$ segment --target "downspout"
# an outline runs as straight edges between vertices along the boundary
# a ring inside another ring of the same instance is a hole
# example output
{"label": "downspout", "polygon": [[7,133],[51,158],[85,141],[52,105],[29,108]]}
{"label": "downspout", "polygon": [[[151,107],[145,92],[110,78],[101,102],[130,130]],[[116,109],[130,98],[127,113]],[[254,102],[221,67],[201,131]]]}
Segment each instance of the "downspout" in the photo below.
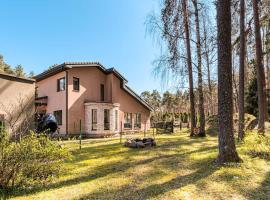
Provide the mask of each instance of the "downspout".
{"label": "downspout", "polygon": [[66,133],[68,136],[68,70],[66,70]]}

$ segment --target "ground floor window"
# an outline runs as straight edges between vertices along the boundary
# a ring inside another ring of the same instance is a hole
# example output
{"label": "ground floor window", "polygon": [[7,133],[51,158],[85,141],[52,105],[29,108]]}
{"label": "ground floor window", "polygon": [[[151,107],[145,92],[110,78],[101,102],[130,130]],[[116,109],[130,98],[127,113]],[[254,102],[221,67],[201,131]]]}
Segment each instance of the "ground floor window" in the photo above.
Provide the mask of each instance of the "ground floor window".
{"label": "ground floor window", "polygon": [[134,128],[141,128],[141,114],[140,113],[136,113],[135,116],[135,117],[134,121],[135,119],[134,124]]}
{"label": "ground floor window", "polygon": [[104,109],[104,130],[110,130],[110,110],[108,109]]}
{"label": "ground floor window", "polygon": [[115,130],[118,130],[118,110],[115,110]]}
{"label": "ground floor window", "polygon": [[58,125],[62,125],[62,110],[56,110],[58,111],[54,111],[54,115],[56,119]]}
{"label": "ground floor window", "polygon": [[92,109],[92,130],[97,130],[97,109]]}
{"label": "ground floor window", "polygon": [[125,113],[124,116],[124,128],[132,128],[132,113]]}

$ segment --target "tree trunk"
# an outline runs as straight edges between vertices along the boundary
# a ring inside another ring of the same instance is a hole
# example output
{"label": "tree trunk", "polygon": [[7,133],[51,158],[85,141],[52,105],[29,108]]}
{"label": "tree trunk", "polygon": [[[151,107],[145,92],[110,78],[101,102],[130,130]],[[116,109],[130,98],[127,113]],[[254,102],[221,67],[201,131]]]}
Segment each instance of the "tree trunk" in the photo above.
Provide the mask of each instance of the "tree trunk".
{"label": "tree trunk", "polygon": [[194,129],[196,128],[195,113],[195,105],[193,87],[193,74],[191,58],[191,50],[190,41],[189,24],[189,20],[187,8],[187,0],[182,0],[182,6],[184,18],[184,25],[185,33],[187,57],[188,72],[189,78],[189,88],[190,106],[190,113],[191,131],[190,136],[194,136]]}
{"label": "tree trunk", "polygon": [[209,56],[207,40],[207,34],[205,18],[203,18],[203,25],[204,41],[205,57],[206,61],[207,73],[207,78],[209,94],[210,113],[212,115],[214,114],[213,101],[212,91],[211,80],[210,65]]}
{"label": "tree trunk", "polygon": [[238,139],[241,140],[243,139],[244,135],[244,130],[245,126],[244,124],[245,120],[244,115],[244,101],[245,81],[245,0],[240,0],[240,49],[239,68],[239,97],[238,101],[239,105],[238,107],[239,111],[239,115],[238,134]]}
{"label": "tree trunk", "polygon": [[217,37],[218,49],[218,105],[219,127],[218,141],[219,143],[219,154],[217,160],[220,164],[227,162],[238,162],[241,160],[238,155],[236,150],[233,131],[233,106],[232,91],[233,93],[232,84],[232,63],[231,40],[231,15],[230,0],[217,0],[217,25],[218,33]]}
{"label": "tree trunk", "polygon": [[253,0],[253,8],[254,28],[255,41],[256,49],[256,60],[257,76],[258,96],[258,109],[259,113],[258,120],[258,132],[264,133],[265,126],[264,126],[266,114],[266,104],[265,85],[265,78],[264,69],[262,61],[263,57],[262,52],[262,44],[260,30],[260,26],[258,8],[258,2],[257,0]]}
{"label": "tree trunk", "polygon": [[199,17],[199,13],[198,9],[197,0],[193,0],[192,2],[193,2],[195,13],[195,17],[196,33],[196,37],[197,41],[196,45],[197,49],[198,69],[198,86],[199,100],[199,104],[198,106],[200,121],[199,135],[200,137],[204,137],[206,136],[205,131],[205,122],[204,103],[203,87],[202,72],[202,67],[201,48],[200,30]]}

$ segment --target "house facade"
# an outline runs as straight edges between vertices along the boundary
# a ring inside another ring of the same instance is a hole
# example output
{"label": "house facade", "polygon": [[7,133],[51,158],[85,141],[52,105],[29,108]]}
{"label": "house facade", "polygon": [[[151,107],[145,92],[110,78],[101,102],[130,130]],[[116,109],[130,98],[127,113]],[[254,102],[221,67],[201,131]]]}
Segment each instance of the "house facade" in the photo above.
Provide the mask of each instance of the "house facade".
{"label": "house facade", "polygon": [[93,62],[75,62],[70,63],[64,63],[42,73],[36,76],[37,92],[38,96],[36,100],[38,103],[37,111],[41,113],[51,113],[55,115],[58,122],[60,134],[78,135],[80,131],[87,136],[92,137],[97,137],[116,134],[121,131],[142,131],[150,129],[150,115],[151,107],[126,85],[128,81],[118,72],[113,68],[107,69],[99,63]]}
{"label": "house facade", "polygon": [[4,128],[10,133],[14,135],[15,134],[19,135],[29,131],[28,128],[34,128],[34,116],[35,108],[34,104],[35,98],[35,80],[33,79],[17,77],[16,76],[0,72],[0,127],[1,131]]}

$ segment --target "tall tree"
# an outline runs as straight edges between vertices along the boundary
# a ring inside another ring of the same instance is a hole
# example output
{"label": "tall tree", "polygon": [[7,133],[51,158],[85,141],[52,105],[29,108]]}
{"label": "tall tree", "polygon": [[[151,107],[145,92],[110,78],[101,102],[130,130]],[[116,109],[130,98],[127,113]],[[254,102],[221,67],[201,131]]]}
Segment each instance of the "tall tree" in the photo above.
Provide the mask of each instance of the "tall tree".
{"label": "tall tree", "polygon": [[19,77],[25,77],[24,69],[23,69],[22,65],[17,65],[15,68],[15,75]]}
{"label": "tall tree", "polygon": [[209,96],[210,110],[210,114],[213,115],[214,113],[213,103],[213,99],[211,79],[210,67],[209,50],[208,37],[208,32],[206,26],[206,18],[207,17],[203,16],[203,41],[205,58],[207,73],[207,80]]}
{"label": "tall tree", "polygon": [[201,41],[199,17],[198,5],[197,0],[192,0],[194,6],[195,14],[195,18],[196,34],[197,43],[196,41],[197,52],[197,56],[198,66],[197,65],[198,71],[198,84],[199,102],[199,106],[198,104],[200,120],[199,132],[199,136],[204,137],[206,136],[205,131],[205,122],[204,103],[203,87],[202,72],[202,62]]}
{"label": "tall tree", "polygon": [[264,132],[265,127],[264,122],[265,124],[266,112],[266,104],[265,77],[263,63],[262,44],[260,30],[259,12],[258,9],[258,0],[253,0],[253,8],[254,28],[255,41],[256,51],[256,58],[257,78],[258,99],[258,111],[259,109],[258,118],[258,132]]}
{"label": "tall tree", "polygon": [[243,139],[244,135],[244,120],[245,122],[244,113],[244,103],[245,79],[245,34],[245,0],[240,0],[240,49],[239,68],[239,95],[238,99],[239,105],[238,107],[239,111],[239,120],[238,135],[238,139],[241,140]]}
{"label": "tall tree", "polygon": [[190,136],[194,136],[195,135],[194,130],[196,128],[195,109],[195,101],[193,87],[193,75],[191,51],[190,39],[189,22],[189,15],[187,7],[187,0],[182,0],[182,4],[183,18],[184,27],[186,46],[186,52],[188,69],[189,83],[189,89],[190,105],[191,131]]}
{"label": "tall tree", "polygon": [[217,159],[218,163],[235,162],[239,162],[240,159],[237,153],[234,139],[233,126],[233,115],[232,82],[232,63],[231,40],[231,0],[217,0],[217,26],[218,32],[217,36],[218,48],[218,105],[219,127],[218,139],[219,145],[219,153]]}

